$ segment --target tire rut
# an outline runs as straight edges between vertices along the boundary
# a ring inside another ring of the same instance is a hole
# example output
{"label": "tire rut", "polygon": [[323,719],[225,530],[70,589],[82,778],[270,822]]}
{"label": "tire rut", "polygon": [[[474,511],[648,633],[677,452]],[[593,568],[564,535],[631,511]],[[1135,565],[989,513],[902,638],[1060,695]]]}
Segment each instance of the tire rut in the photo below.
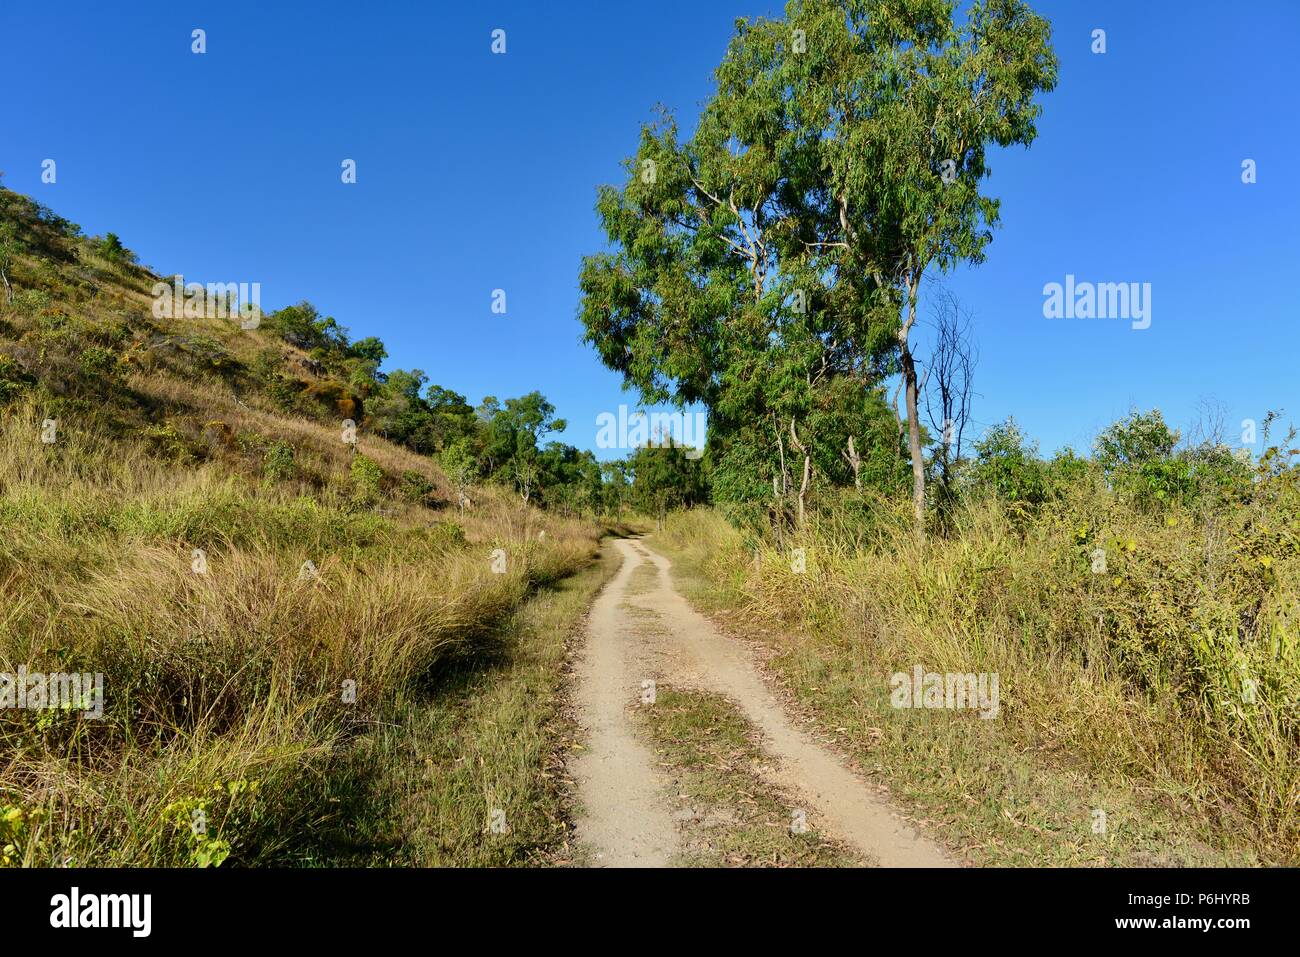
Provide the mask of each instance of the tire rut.
{"label": "tire rut", "polygon": [[[572,764],[585,814],[578,822],[578,838],[592,850],[596,863],[608,866],[667,866],[680,849],[680,837],[666,809],[665,780],[632,725],[627,710],[636,706],[642,681],[648,678],[727,695],[762,734],[762,745],[774,759],[776,784],[800,797],[819,825],[879,866],[954,867],[954,862],[939,845],[915,830],[842,759],[793,722],[764,680],[748,648],[723,634],[693,608],[671,583],[671,562],[635,540],[619,539],[611,543],[623,556],[623,565],[592,606],[579,673],[579,721],[589,729],[588,749]],[[630,595],[628,587],[634,573],[648,561],[655,568],[654,587]]]}

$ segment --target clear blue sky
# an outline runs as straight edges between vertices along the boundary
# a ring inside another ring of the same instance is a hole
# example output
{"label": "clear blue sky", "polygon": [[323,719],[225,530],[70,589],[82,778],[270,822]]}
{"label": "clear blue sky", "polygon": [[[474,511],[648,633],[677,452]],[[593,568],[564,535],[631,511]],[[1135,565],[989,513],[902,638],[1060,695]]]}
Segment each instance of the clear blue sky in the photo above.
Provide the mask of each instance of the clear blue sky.
{"label": "clear blue sky", "polygon": [[[592,448],[597,414],[635,400],[579,341],[576,278],[580,257],[601,247],[593,206],[597,184],[621,180],[620,160],[634,149],[639,126],[661,101],[691,127],[737,16],[780,13],[780,4],[738,1],[463,4],[377,3],[162,2],[22,4],[10,1],[0,11],[0,83],[9,94],[0,136],[0,164],[10,188],[32,195],[92,233],[115,231],[148,265],[198,281],[258,281],[268,309],[307,298],[360,336],[379,335],[391,353],[388,367],[417,367],[474,402],[541,389],[571,423],[564,440]],[[1282,0],[1245,4],[1039,0],[1034,6],[1052,21],[1061,70],[1031,149],[995,153],[991,190],[1003,200],[1003,222],[982,265],[947,280],[976,318],[980,355],[975,416],[984,425],[1013,414],[1047,450],[1080,445],[1131,406],[1159,406],[1178,425],[1193,419],[1201,400],[1220,402],[1231,425],[1281,406],[1300,422],[1299,134],[1300,3]],[[1082,280],[1151,282],[1152,325],[1138,332],[1122,321],[1046,320],[1042,288],[1069,273]],[[358,161],[358,185],[339,183],[344,158]],[[490,53],[490,31],[507,30],[507,54]],[[507,316],[489,311],[494,288],[508,292]],[[189,52],[195,27],[207,30],[208,53]],[[1090,52],[1092,29],[1107,30],[1107,53]],[[1241,161],[1257,161],[1258,183],[1242,185]],[[58,162],[58,183],[39,182],[45,158]]]}

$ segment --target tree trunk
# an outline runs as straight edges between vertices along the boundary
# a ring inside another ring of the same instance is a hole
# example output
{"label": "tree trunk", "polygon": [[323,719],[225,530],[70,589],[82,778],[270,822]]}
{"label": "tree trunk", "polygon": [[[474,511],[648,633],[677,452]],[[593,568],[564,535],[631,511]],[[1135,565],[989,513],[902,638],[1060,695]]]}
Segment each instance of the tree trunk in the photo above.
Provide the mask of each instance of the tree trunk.
{"label": "tree trunk", "polygon": [[778,428],[777,433],[777,441],[779,458],[781,482],[781,487],[778,493],[780,495],[788,494],[789,488],[788,472],[784,454],[784,445],[782,437]]}
{"label": "tree trunk", "polygon": [[804,525],[806,495],[809,487],[811,476],[811,458],[809,449],[798,439],[795,426],[795,419],[792,415],[790,427],[793,448],[803,455],[803,468],[802,479],[798,495],[797,508],[797,528],[802,529]]}
{"label": "tree trunk", "polygon": [[805,502],[811,476],[811,460],[810,455],[805,454],[804,459],[804,465],[801,485],[798,500],[798,526],[801,530],[805,524]]}
{"label": "tree trunk", "polygon": [[841,453],[850,466],[853,474],[855,489],[859,494],[862,490],[862,485],[860,473],[861,463],[861,458],[855,449],[854,438],[851,434],[847,440],[847,452]]}
{"label": "tree trunk", "polygon": [[915,528],[918,534],[923,534],[925,513],[925,477],[918,412],[918,382],[915,363],[908,344],[908,335],[916,317],[918,278],[908,286],[908,318],[899,335],[900,350],[908,430],[908,438],[913,476],[913,504]]}
{"label": "tree trunk", "polygon": [[0,279],[2,279],[5,287],[7,302],[8,304],[12,305],[14,297],[11,285],[5,270],[0,269]]}

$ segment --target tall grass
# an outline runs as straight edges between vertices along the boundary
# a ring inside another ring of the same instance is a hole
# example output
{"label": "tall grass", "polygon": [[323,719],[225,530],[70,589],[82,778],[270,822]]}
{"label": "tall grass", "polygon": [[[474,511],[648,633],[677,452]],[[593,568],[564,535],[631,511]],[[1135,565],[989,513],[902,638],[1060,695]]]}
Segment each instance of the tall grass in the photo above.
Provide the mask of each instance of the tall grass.
{"label": "tall grass", "polygon": [[[450,853],[411,849],[412,833],[379,833],[420,769],[409,766],[431,729],[454,725],[466,752],[501,734],[487,710],[477,722],[455,688],[482,677],[477,693],[519,723],[520,738],[490,754],[504,790],[537,793],[544,707],[521,704],[520,684],[559,680],[566,631],[595,583],[590,572],[569,589],[527,649],[520,625],[540,591],[592,563],[599,528],[526,509],[501,489],[475,490],[473,508],[454,509],[448,481],[429,459],[371,434],[363,408],[341,380],[301,374],[310,357],[267,328],[246,331],[233,319],[152,316],[152,272],[115,256],[25,198],[0,189],[0,215],[17,220],[29,246],[11,269],[19,296],[0,310],[0,673],[103,673],[103,720],[73,712],[0,708],[0,864],[161,865],[485,862],[501,859],[453,800],[466,783],[453,773],[425,783],[430,813],[415,831],[449,836]],[[549,791],[547,808],[517,819],[519,848],[538,842],[560,799]],[[355,446],[340,431],[349,418],[361,423]]]}
{"label": "tall grass", "polygon": [[[1197,862],[1251,859],[1293,863],[1300,858],[1300,644],[1295,614],[1300,588],[1300,552],[1294,487],[1265,478],[1247,504],[1205,512],[1138,509],[1099,484],[1082,482],[1065,497],[1030,517],[993,499],[978,499],[961,509],[953,535],[921,542],[911,531],[904,510],[884,500],[872,504],[870,522],[847,525],[835,511],[824,512],[785,548],[737,531],[715,513],[699,511],[673,516],[660,538],[757,622],[779,622],[776,663],[825,720],[877,736],[881,724],[902,723],[900,754],[937,747],[933,721],[923,726],[888,706],[888,675],[922,665],[928,672],[999,673],[1002,703],[998,721],[954,724],[960,738],[928,755],[934,761],[996,779],[994,736],[1018,754],[1031,753],[1062,767],[1114,780],[1148,804],[1197,818],[1204,827],[1195,840],[1219,842],[1218,853]],[[1053,822],[1071,840],[1086,841],[1088,806],[1082,803],[1073,822]],[[806,573],[793,572],[792,549],[805,549]],[[1105,550],[1105,573],[1094,572],[1096,550]],[[869,757],[871,740],[848,744]]]}
{"label": "tall grass", "polygon": [[[0,672],[98,672],[105,676],[105,717],[99,722],[68,712],[0,711],[0,801],[11,818],[4,836],[15,864],[176,865],[228,860],[245,864],[324,860],[330,853],[312,835],[338,831],[366,789],[354,751],[362,737],[420,700],[435,701],[439,674],[454,663],[490,650],[496,630],[535,587],[570,573],[591,561],[597,532],[593,527],[520,511],[512,502],[485,492],[480,507],[461,523],[446,522],[424,509],[386,517],[342,499],[333,504],[261,484],[212,464],[183,468],[162,463],[139,442],[88,428],[63,431],[52,448],[39,442],[39,409],[23,403],[8,411],[0,438],[0,597]],[[491,552],[504,551],[504,570]]]}

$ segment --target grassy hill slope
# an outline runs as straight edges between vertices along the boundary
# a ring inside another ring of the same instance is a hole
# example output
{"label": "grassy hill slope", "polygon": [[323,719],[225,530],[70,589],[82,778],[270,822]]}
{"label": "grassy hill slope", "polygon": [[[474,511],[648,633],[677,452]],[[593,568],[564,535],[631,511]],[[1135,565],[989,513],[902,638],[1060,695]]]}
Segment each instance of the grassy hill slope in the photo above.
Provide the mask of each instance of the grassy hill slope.
{"label": "grassy hill slope", "polygon": [[[0,710],[0,864],[143,865],[310,863],[507,863],[535,858],[563,838],[558,795],[543,773],[554,695],[520,696],[519,687],[557,681],[564,640],[602,573],[594,568],[531,608],[529,598],[591,563],[600,531],[595,525],[526,509],[505,492],[477,489],[463,513],[432,460],[365,432],[365,394],[271,329],[244,330],[237,319],[155,319],[150,291],[160,279],[112,240],[96,240],[25,197],[0,189],[0,224],[9,224],[11,302],[0,307],[0,671],[103,673],[104,718],[89,720],[70,710]],[[488,700],[507,701],[519,735],[503,744]],[[428,802],[413,811],[394,789],[423,778]],[[430,737],[438,727],[455,727],[461,745],[455,755]],[[512,826],[504,835],[484,830],[494,808],[504,808]],[[345,418],[362,423],[355,448],[342,439]]]}

